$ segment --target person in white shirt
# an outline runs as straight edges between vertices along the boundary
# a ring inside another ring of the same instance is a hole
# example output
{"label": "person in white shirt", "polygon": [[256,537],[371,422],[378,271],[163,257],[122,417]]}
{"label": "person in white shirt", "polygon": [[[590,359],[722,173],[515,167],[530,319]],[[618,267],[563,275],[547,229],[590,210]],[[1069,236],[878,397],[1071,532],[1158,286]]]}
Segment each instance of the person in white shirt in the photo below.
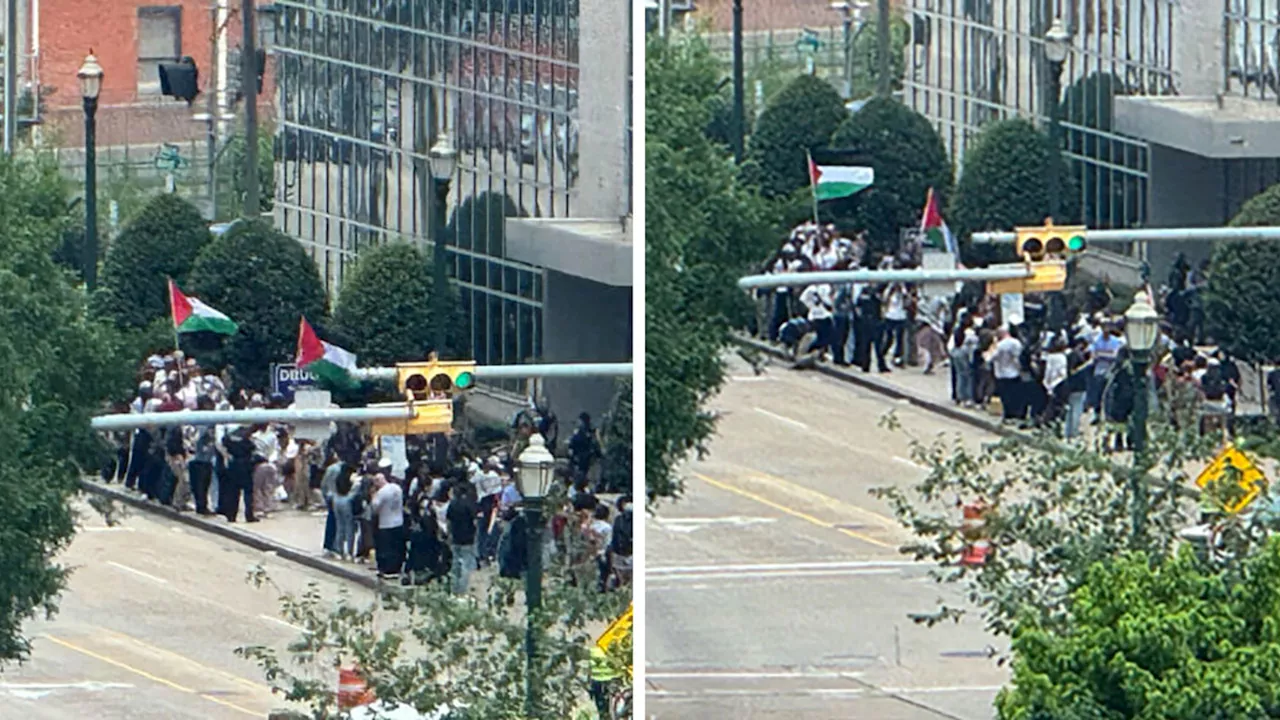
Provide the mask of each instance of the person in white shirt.
{"label": "person in white shirt", "polygon": [[831,285],[827,284],[809,285],[801,294],[800,299],[808,310],[808,318],[812,330],[817,336],[805,353],[825,353],[830,347],[834,329],[834,321],[833,317],[834,301]]}
{"label": "person in white shirt", "polygon": [[1001,401],[1004,420],[1020,419],[1025,412],[1021,390],[1019,386],[1021,374],[1021,359],[1023,344],[1011,334],[1007,328],[1001,328],[991,359],[992,370],[996,384],[996,391]]}
{"label": "person in white shirt", "polygon": [[403,492],[399,484],[388,480],[385,474],[379,472],[374,479],[374,494],[371,505],[375,526],[375,556],[379,575],[383,577],[394,577],[399,575],[404,563],[405,546]]}
{"label": "person in white shirt", "polygon": [[263,515],[277,510],[276,488],[279,484],[278,462],[280,457],[279,441],[276,429],[270,425],[262,424],[255,429],[250,438],[254,446],[254,462],[253,479],[254,507]]}
{"label": "person in white shirt", "polygon": [[885,330],[884,335],[885,351],[888,352],[888,345],[891,341],[893,345],[893,364],[902,367],[906,358],[906,329],[908,317],[908,290],[902,283],[891,283],[885,292],[883,318]]}

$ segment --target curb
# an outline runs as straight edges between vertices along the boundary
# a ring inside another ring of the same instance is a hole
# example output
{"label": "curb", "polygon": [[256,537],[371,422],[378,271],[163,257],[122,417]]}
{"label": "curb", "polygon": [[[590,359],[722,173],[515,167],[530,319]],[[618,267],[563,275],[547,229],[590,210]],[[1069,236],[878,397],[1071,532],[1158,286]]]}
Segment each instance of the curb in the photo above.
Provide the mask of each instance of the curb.
{"label": "curb", "polygon": [[[913,405],[948,418],[1000,436],[1019,438],[1029,442],[1035,439],[1030,436],[945,403],[934,401],[866,375],[862,375],[831,364],[819,362],[812,369],[826,376],[882,394],[896,400],[905,401]],[[785,351],[771,344],[739,334],[734,333],[731,340],[741,346],[787,361],[792,360]]]}
{"label": "curb", "polygon": [[116,488],[83,477],[79,482],[82,490],[117,501],[130,506],[225,538],[260,551],[273,553],[279,557],[344,580],[375,590],[384,587],[376,578],[312,555],[259,534],[206,520],[193,513],[181,513],[168,507],[152,503]]}

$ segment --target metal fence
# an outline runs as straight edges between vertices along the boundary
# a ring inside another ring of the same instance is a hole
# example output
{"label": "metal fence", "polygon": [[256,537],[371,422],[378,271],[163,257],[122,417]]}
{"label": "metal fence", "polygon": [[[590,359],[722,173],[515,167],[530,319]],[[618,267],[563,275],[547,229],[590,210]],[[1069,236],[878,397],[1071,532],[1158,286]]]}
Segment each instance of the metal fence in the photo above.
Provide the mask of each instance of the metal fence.
{"label": "metal fence", "polygon": [[991,121],[1021,116],[1047,121],[1047,69],[1043,54],[1043,37],[1054,17],[1062,19],[1072,37],[1072,48],[1063,68],[1061,106],[1063,141],[1077,181],[1083,222],[1094,228],[1138,227],[1146,221],[1147,143],[1113,132],[1113,95],[1177,95],[1177,76],[1172,65],[1174,0],[909,0],[907,11],[913,27],[905,80],[904,101],[934,121],[962,172],[963,152],[983,125]]}
{"label": "metal fence", "polygon": [[277,151],[282,177],[277,186],[277,212],[287,233],[299,239],[317,262],[331,294],[339,291],[345,272],[362,248],[398,237],[429,247],[436,240],[428,150],[438,130],[451,131],[459,151],[459,166],[448,202],[448,271],[461,289],[464,313],[469,317],[471,354],[486,365],[528,363],[542,356],[543,271],[505,257],[504,216],[568,217],[576,179],[578,104],[578,11],[574,0],[544,0],[524,4],[351,0],[282,0],[282,27],[276,49],[280,118]]}
{"label": "metal fence", "polygon": [[1275,0],[1224,0],[1224,32],[1223,57],[1226,76],[1225,86],[1228,93],[1272,101],[1280,103],[1280,89],[1277,78],[1277,68],[1280,64],[1280,3]]}

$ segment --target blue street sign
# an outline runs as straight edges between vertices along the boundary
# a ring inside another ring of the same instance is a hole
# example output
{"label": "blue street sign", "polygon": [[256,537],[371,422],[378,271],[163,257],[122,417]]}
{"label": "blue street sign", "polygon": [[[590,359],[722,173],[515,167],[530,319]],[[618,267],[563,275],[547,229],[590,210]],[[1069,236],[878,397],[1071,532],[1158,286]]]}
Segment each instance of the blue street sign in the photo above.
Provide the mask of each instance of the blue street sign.
{"label": "blue street sign", "polygon": [[291,401],[297,389],[314,387],[317,383],[316,379],[309,371],[298,369],[296,365],[292,363],[271,364],[271,377],[272,393],[279,393]]}

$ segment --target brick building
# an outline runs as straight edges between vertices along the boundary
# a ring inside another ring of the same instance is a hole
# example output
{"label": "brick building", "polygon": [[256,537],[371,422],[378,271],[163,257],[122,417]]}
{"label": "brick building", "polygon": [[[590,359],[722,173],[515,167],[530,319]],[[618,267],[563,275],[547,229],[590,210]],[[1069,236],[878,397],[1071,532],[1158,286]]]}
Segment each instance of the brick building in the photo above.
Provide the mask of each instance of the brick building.
{"label": "brick building", "polygon": [[[240,45],[239,1],[233,0],[19,0],[19,46],[26,52],[18,72],[24,91],[38,90],[44,102],[38,115],[40,142],[45,145],[75,147],[83,143],[83,115],[76,72],[91,48],[105,72],[98,113],[98,142],[100,146],[143,145],[194,140],[205,137],[206,125],[192,120],[192,114],[207,112],[207,93],[219,90],[217,70]],[[201,95],[190,108],[185,102],[161,96],[157,69],[160,62],[170,62],[191,55],[200,70]],[[259,101],[264,110],[271,108],[272,89],[266,86]],[[215,31],[218,24],[225,28],[221,36]]]}

